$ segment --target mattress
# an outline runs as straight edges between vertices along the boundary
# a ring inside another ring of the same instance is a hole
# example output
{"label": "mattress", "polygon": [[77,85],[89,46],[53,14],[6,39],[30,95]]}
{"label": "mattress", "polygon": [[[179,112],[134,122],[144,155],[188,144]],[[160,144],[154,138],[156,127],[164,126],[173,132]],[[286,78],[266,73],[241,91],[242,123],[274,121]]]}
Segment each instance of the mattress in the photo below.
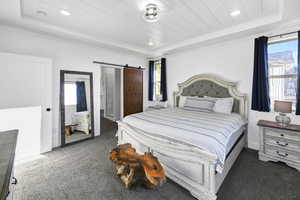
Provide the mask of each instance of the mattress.
{"label": "mattress", "polygon": [[240,139],[244,132],[245,128],[243,125],[242,127],[233,133],[230,138],[228,144],[226,148],[226,158],[228,157],[231,152],[234,148],[238,141]]}
{"label": "mattress", "polygon": [[226,159],[226,156],[230,151],[243,132],[246,121],[239,115],[234,113],[230,114],[224,114],[211,112],[211,113],[186,110],[179,108],[169,108],[167,109],[155,110],[126,116],[123,121],[132,127],[139,129],[146,133],[159,138],[166,138],[173,141],[196,147],[214,154],[218,157],[218,161],[216,170],[221,173]]}

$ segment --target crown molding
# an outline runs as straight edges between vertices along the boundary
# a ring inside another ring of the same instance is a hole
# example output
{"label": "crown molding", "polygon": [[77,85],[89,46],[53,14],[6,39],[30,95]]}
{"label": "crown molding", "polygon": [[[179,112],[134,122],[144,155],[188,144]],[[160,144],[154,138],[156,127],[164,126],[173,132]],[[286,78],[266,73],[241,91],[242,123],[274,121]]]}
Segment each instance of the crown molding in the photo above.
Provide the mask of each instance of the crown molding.
{"label": "crown molding", "polygon": [[[278,13],[275,15],[264,17],[234,26],[186,40],[177,42],[152,49],[146,47],[144,48],[139,46],[106,38],[99,38],[86,34],[70,30],[34,19],[23,14],[22,11],[22,0],[19,1],[18,5],[14,5],[8,10],[14,12],[6,12],[7,16],[1,19],[0,23],[7,24],[5,25],[18,27],[32,31],[64,38],[67,39],[71,39],[91,44],[97,46],[113,48],[141,54],[148,57],[155,57],[169,54],[199,45],[209,44],[221,41],[235,37],[240,37],[264,32],[275,29],[274,25],[281,25],[285,19],[282,19],[284,12],[284,0],[279,0],[279,4]],[[297,21],[290,24],[290,28],[295,24],[299,24]],[[8,2],[9,0],[4,0]]]}

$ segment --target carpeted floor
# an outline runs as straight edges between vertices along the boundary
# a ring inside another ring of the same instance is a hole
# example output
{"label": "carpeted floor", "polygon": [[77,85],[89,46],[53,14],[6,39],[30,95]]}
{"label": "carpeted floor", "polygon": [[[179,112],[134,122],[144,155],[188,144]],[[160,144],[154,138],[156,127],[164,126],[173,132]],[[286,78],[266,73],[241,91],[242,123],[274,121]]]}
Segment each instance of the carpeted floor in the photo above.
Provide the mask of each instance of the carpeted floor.
{"label": "carpeted floor", "polygon": [[[139,187],[133,188],[130,190],[125,190],[120,181],[116,176],[114,170],[114,165],[108,158],[108,153],[116,144],[116,138],[114,137],[116,129],[116,125],[111,125],[110,130],[104,131],[100,137],[53,151],[44,155],[42,158],[16,167],[16,171],[15,175],[19,181],[16,187],[14,199],[19,200],[178,200],[196,200],[187,191],[170,180],[158,190],[149,190]],[[300,200],[300,172],[281,164],[267,163],[258,161],[256,152],[251,150],[244,150],[241,154],[227,177],[220,190],[218,196],[218,200]]]}

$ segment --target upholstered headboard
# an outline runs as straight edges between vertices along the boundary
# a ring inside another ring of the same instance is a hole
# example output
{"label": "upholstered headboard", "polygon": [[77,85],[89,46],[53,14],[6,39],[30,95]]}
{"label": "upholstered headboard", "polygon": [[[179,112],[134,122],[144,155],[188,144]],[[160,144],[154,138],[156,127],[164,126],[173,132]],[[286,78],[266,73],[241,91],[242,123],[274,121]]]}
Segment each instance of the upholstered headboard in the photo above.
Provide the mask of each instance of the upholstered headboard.
{"label": "upholstered headboard", "polygon": [[178,91],[174,93],[174,105],[177,107],[179,103],[179,96],[196,96],[203,97],[201,96],[220,97],[233,97],[234,99],[233,112],[238,113],[242,115],[247,119],[247,96],[237,91],[237,84],[233,82],[225,81],[225,80],[214,75],[206,74],[199,74],[201,75],[196,75],[192,77],[184,82],[178,84]]}

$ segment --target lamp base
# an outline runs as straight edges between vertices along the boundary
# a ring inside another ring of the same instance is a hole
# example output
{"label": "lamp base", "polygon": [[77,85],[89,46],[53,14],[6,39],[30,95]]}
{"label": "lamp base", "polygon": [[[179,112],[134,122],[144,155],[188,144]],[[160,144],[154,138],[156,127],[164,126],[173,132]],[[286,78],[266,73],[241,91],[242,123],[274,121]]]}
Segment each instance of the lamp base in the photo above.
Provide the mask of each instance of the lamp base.
{"label": "lamp base", "polygon": [[283,127],[285,127],[289,125],[291,121],[290,117],[286,116],[286,114],[284,113],[278,113],[280,114],[276,116],[275,119],[278,124]]}

